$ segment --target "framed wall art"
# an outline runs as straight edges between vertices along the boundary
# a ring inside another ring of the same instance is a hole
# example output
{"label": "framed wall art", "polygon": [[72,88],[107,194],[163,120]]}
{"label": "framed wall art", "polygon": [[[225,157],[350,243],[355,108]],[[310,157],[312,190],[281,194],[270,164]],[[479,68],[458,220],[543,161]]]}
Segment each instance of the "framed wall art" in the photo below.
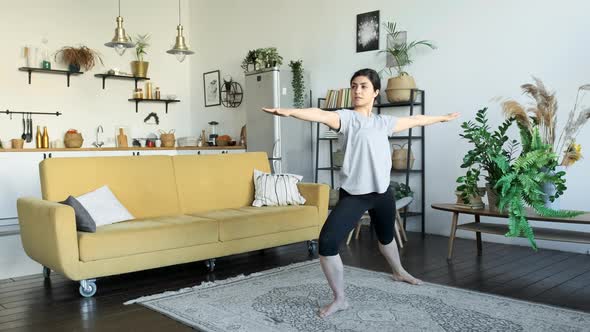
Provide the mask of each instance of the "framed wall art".
{"label": "framed wall art", "polygon": [[205,107],[221,105],[220,82],[220,73],[219,69],[214,71],[203,73],[204,97],[204,101]]}

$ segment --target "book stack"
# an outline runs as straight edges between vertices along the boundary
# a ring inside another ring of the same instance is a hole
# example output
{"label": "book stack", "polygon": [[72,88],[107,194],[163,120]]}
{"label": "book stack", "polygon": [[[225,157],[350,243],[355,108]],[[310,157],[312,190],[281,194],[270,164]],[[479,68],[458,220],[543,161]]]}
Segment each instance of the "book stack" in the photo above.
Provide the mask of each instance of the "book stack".
{"label": "book stack", "polygon": [[324,108],[352,108],[352,94],[350,88],[343,88],[345,89],[333,90],[328,90],[326,97]]}

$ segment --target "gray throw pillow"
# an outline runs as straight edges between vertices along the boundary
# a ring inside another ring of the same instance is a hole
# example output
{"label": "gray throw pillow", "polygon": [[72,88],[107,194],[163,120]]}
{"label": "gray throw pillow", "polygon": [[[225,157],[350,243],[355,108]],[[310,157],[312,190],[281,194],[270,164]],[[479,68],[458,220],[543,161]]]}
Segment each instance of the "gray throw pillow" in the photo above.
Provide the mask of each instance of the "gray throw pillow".
{"label": "gray throw pillow", "polygon": [[76,225],[77,230],[83,232],[89,232],[93,233],[96,232],[96,224],[95,222],[89,213],[78,200],[74,197],[70,195],[66,200],[59,203],[67,205],[73,208],[75,213]]}

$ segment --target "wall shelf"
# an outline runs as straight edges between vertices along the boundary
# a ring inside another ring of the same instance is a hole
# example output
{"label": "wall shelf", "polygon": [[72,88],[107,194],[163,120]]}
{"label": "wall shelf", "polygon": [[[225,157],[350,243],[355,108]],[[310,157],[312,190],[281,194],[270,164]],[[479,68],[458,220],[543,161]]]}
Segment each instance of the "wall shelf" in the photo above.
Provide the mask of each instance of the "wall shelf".
{"label": "wall shelf", "polygon": [[102,78],[102,88],[104,91],[105,87],[105,82],[107,78],[115,79],[130,80],[134,80],[135,82],[135,89],[137,89],[138,80],[139,81],[150,80],[150,78],[146,77],[140,77],[124,75],[108,74],[96,74],[93,76],[97,77]]}
{"label": "wall shelf", "polygon": [[44,68],[22,67],[21,67],[17,69],[20,71],[28,72],[28,83],[31,84],[31,75],[33,72],[44,73],[57,74],[66,75],[67,77],[67,87],[70,87],[70,76],[73,75],[79,75],[84,73],[82,72],[73,72],[66,70],[44,69]]}
{"label": "wall shelf", "polygon": [[172,99],[145,99],[131,98],[133,99],[128,99],[129,101],[134,102],[135,102],[136,108],[136,114],[138,111],[138,104],[141,102],[163,103],[167,104],[166,105],[166,115],[168,112],[168,104],[180,102],[180,100]]}

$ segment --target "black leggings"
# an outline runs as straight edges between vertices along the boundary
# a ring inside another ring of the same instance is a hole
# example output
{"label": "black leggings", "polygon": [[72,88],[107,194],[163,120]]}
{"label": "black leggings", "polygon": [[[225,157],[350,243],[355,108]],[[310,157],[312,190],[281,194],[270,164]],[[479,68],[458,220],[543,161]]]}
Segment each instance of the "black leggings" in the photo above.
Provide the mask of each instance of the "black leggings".
{"label": "black leggings", "polygon": [[352,195],[340,188],[339,200],[336,206],[330,214],[322,228],[319,238],[319,254],[322,256],[333,256],[338,254],[338,250],[340,245],[346,236],[353,230],[365,211],[369,211],[371,222],[375,229],[379,241],[382,245],[386,245],[392,242],[394,237],[394,229],[395,201],[392,189],[388,188],[384,193],[372,193],[361,195]]}

